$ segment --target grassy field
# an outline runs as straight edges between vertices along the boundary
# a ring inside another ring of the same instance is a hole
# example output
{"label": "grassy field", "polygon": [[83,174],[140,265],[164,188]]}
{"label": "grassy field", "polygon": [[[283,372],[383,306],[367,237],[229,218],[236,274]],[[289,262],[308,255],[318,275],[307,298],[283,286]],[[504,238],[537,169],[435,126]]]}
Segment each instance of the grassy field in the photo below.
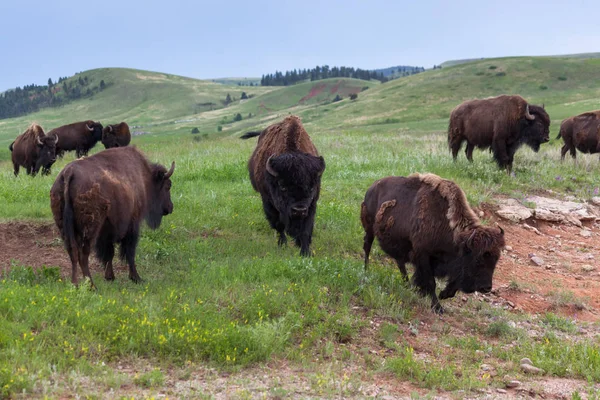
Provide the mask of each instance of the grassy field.
{"label": "grassy field", "polygon": [[[383,378],[407,383],[416,397],[439,393],[458,398],[477,394],[476,389],[503,388],[505,376],[524,379],[517,360],[527,356],[549,376],[571,378],[593,383],[600,381],[600,356],[598,336],[581,333],[582,324],[552,313],[536,317],[506,311],[469,297],[443,301],[449,312],[443,319],[431,314],[427,299],[420,299],[402,279],[391,261],[375,246],[369,271],[363,271],[360,203],[371,182],[384,176],[429,171],[459,182],[473,206],[504,194],[520,198],[528,193],[549,189],[587,199],[600,185],[600,168],[596,157],[581,157],[580,164],[560,163],[558,143],[545,144],[539,154],[523,148],[516,154],[514,178],[497,169],[487,152],[476,151],[473,165],[462,156],[454,164],[447,150],[445,129],[449,112],[462,99],[517,92],[537,103],[544,103],[553,121],[552,138],[562,117],[600,107],[600,60],[537,58],[515,58],[483,61],[427,72],[381,85],[344,79],[342,87],[371,87],[352,101],[327,102],[337,81],[324,82],[328,95],[299,104],[319,81],[286,88],[240,88],[257,96],[222,109],[195,114],[187,107],[206,91],[211,99],[224,97],[231,87],[146,72],[126,71],[129,77],[154,76],[157,91],[147,95],[114,86],[93,100],[23,118],[0,122],[0,221],[51,222],[48,193],[60,169],[74,158],[69,155],[56,163],[50,176],[13,176],[6,145],[32,118],[49,126],[94,115],[98,118],[156,123],[151,133],[132,140],[152,160],[167,165],[176,160],[172,191],[174,211],[155,232],[145,228],[138,249],[139,273],[146,280],[140,286],[129,282],[124,268],[117,268],[115,283],[104,282],[100,270],[94,270],[98,292],[69,284],[56,264],[34,269],[15,261],[0,279],[0,398],[60,397],[76,394],[96,398],[134,397],[205,398],[219,397],[217,392],[191,392],[181,389],[177,382],[190,382],[210,369],[235,376],[268,367],[274,377],[282,371],[306,376],[301,397],[366,397],[360,386]],[[303,260],[295,247],[277,248],[276,237],[263,216],[260,199],[250,186],[245,165],[256,143],[237,139],[245,130],[260,127],[289,113],[298,113],[327,163],[315,226],[314,257]],[[251,390],[254,380],[242,385],[235,397],[293,398],[296,393],[283,377],[262,391]],[[230,120],[235,113],[254,114],[261,103],[270,106],[268,112],[235,123]],[[129,98],[116,110],[100,96],[120,96]],[[527,321],[542,333],[532,338],[521,325]],[[496,374],[481,373],[481,364],[494,363]],[[60,240],[45,245],[63,252]],[[419,332],[425,322],[430,327],[431,337]],[[157,89],[167,77],[174,87]],[[209,135],[190,135],[191,126]]]}

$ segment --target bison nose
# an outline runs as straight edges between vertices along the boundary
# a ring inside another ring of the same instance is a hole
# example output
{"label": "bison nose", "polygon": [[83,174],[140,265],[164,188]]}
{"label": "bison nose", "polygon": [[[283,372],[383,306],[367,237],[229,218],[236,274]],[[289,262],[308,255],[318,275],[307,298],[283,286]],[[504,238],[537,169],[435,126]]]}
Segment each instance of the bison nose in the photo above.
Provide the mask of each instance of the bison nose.
{"label": "bison nose", "polygon": [[303,217],[307,215],[307,207],[301,206],[292,206],[291,211],[292,209],[292,215],[298,217],[296,216],[300,216]]}

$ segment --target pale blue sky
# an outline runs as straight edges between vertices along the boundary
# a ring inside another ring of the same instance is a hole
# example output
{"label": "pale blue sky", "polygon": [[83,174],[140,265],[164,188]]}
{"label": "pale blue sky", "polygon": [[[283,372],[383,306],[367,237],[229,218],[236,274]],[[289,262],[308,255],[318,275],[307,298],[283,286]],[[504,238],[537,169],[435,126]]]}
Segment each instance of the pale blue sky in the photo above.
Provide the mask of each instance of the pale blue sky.
{"label": "pale blue sky", "polygon": [[484,1],[382,1],[378,0],[360,1],[260,1],[157,1],[1,0],[0,5],[0,91],[30,83],[45,84],[49,77],[69,76],[76,72],[101,67],[129,67],[202,78],[257,76],[277,70],[312,67],[324,64],[368,69],[399,65],[431,66],[450,59],[523,55],[548,55],[600,51],[600,0],[540,1]]}

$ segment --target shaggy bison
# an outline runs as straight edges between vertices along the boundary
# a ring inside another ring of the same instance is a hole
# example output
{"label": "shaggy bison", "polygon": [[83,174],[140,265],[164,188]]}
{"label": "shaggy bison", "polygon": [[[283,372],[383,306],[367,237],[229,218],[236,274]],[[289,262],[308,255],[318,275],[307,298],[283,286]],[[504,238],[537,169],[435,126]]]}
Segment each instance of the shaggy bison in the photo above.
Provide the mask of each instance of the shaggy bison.
{"label": "shaggy bison", "polygon": [[576,149],[582,152],[591,154],[600,152],[600,110],[596,111],[588,112],[572,117],[566,119],[562,121],[557,139],[562,137],[564,144],[561,150],[561,159],[563,159],[569,150],[573,159],[576,159]]}
{"label": "shaggy bison", "polygon": [[102,142],[105,148],[123,147],[128,145],[131,140],[131,136],[130,132],[129,127],[126,122],[122,122],[114,125],[108,125],[103,129],[102,138]]}
{"label": "shaggy bison", "polygon": [[136,283],[142,281],[136,269],[135,256],[142,220],[146,220],[151,229],[159,228],[163,216],[170,214],[173,210],[170,193],[174,162],[168,172],[162,165],[150,163],[138,149],[131,147],[124,147],[106,150],[89,157],[73,161],[62,170],[51,189],[50,195],[52,212],[72,264],[72,283],[77,284],[77,262],[85,276],[89,277],[92,284],[88,261],[92,246],[94,246],[97,257],[105,268],[105,280],[115,280],[112,263],[115,242],[120,244],[120,255],[129,265],[129,278]]}
{"label": "shaggy bison", "polygon": [[325,168],[325,161],[318,153],[309,136],[303,127],[299,118],[295,116],[288,116],[281,122],[271,125],[261,132],[250,132],[243,135],[243,139],[261,135],[248,164],[249,173],[252,186],[261,196],[266,217],[270,224],[279,234],[278,245],[284,245],[287,241],[285,232],[295,239],[296,244],[301,248],[300,255],[309,257],[317,202],[320,192],[321,177]]}
{"label": "shaggy bison", "polygon": [[490,148],[499,167],[504,168],[510,173],[512,169],[514,154],[522,144],[527,144],[537,153],[541,144],[549,141],[549,131],[550,119],[543,107],[528,104],[522,97],[503,95],[487,99],[466,101],[459,105],[451,112],[448,133],[448,144],[455,161],[463,142],[467,142],[465,154],[468,160],[472,162],[472,152],[475,147],[482,149]]}
{"label": "shaggy bison", "polygon": [[45,135],[41,126],[33,123],[25,132],[18,136],[14,142],[9,146],[9,150],[13,153],[11,155],[15,176],[18,176],[20,166],[23,166],[30,175],[35,176],[41,167],[43,168],[43,174],[49,173],[50,169],[56,158],[56,147],[58,139],[55,135]]}
{"label": "shaggy bison", "polygon": [[49,132],[48,135],[56,135],[59,139],[59,144],[56,149],[57,155],[62,156],[65,151],[75,151],[78,158],[87,155],[88,151],[96,145],[96,143],[102,139],[102,133],[103,127],[100,123],[89,120],[65,125],[54,129]]}
{"label": "shaggy bison", "polygon": [[431,296],[433,309],[437,312],[444,312],[435,293],[435,278],[448,277],[448,283],[440,293],[439,299],[452,298],[459,289],[467,294],[475,291],[488,292],[492,289],[493,273],[505,243],[503,229],[482,226],[467,202],[464,192],[453,182],[432,174],[414,174],[407,177],[389,177],[376,181],[367,191],[361,207],[361,221],[365,231],[364,241],[365,263],[366,269],[373,240],[377,237],[382,249],[395,260],[403,276],[407,278],[405,265],[409,260],[415,267],[413,281],[421,294]]}

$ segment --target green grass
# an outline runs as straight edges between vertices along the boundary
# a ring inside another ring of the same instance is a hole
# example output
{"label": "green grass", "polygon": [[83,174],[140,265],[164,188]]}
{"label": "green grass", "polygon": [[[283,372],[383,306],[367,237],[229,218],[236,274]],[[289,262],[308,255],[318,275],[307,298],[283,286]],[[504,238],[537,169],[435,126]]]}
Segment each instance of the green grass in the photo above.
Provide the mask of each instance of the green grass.
{"label": "green grass", "polygon": [[[200,364],[231,372],[283,359],[295,365],[311,365],[315,358],[333,363],[356,362],[368,373],[390,373],[423,388],[453,391],[498,385],[504,373],[518,374],[518,357],[529,356],[536,365],[557,376],[598,380],[597,340],[578,336],[570,322],[548,313],[541,321],[546,337],[533,340],[504,322],[520,318],[473,302],[447,301],[450,319],[465,324],[478,339],[456,338],[442,319],[437,328],[438,341],[458,348],[452,354],[419,334],[419,318],[430,315],[429,302],[419,297],[402,279],[394,264],[374,245],[368,272],[363,268],[360,204],[368,187],[380,177],[430,171],[455,181],[464,189],[472,205],[492,201],[500,193],[523,199],[529,193],[550,189],[588,199],[600,184],[600,167],[596,157],[580,157],[579,165],[559,161],[559,144],[544,145],[538,154],[524,148],[516,154],[514,178],[497,169],[488,152],[476,151],[472,165],[461,155],[455,164],[447,151],[445,128],[450,108],[466,98],[513,92],[544,104],[555,122],[567,115],[598,107],[600,68],[597,60],[575,59],[522,58],[489,60],[431,71],[384,84],[373,84],[356,99],[330,103],[327,95],[303,106],[296,103],[319,81],[285,88],[257,88],[254,99],[195,115],[186,106],[205,89],[214,98],[224,97],[230,87],[165,75],[169,86],[147,92],[147,100],[138,101],[146,85],[168,85],[161,80],[135,78],[139,72],[124,69],[131,91],[112,86],[97,98],[15,120],[0,121],[0,221],[51,222],[48,193],[59,171],[74,158],[71,154],[56,163],[50,176],[13,176],[7,145],[31,118],[50,126],[98,114],[101,119],[137,121],[151,125],[152,134],[132,138],[151,160],[167,165],[176,160],[172,191],[174,211],[155,232],[144,228],[138,249],[139,272],[146,282],[135,286],[118,267],[115,282],[104,282],[99,271],[94,271],[98,292],[63,281],[52,264],[36,272],[18,263],[0,279],[0,397],[68,390],[65,384],[53,390],[47,382],[75,375],[87,383],[80,388],[80,396],[133,384],[143,390],[166,387],[169,370]],[[327,164],[315,223],[314,258],[301,259],[295,246],[277,247],[275,235],[263,216],[260,199],[249,183],[246,163],[257,141],[236,139],[242,133],[280,119],[289,112],[299,113]],[[316,395],[356,394],[353,386],[321,363],[311,371]],[[464,364],[464,360],[482,362],[478,350],[506,363],[497,377],[477,378],[478,364]],[[136,377],[125,378],[114,372],[116,364],[151,364]],[[425,362],[406,341],[408,334],[430,347]],[[247,118],[261,102],[271,104],[276,111]],[[385,321],[371,342],[366,337],[373,320]],[[369,352],[372,345],[388,350],[384,359]],[[230,122],[237,111],[245,117],[241,122]],[[194,125],[207,137],[189,134]],[[560,294],[556,303],[576,301]],[[370,85],[344,79],[344,85]],[[494,76],[486,75],[490,65],[495,65]],[[576,339],[562,338],[568,332]],[[508,347],[516,339],[521,345]]]}

